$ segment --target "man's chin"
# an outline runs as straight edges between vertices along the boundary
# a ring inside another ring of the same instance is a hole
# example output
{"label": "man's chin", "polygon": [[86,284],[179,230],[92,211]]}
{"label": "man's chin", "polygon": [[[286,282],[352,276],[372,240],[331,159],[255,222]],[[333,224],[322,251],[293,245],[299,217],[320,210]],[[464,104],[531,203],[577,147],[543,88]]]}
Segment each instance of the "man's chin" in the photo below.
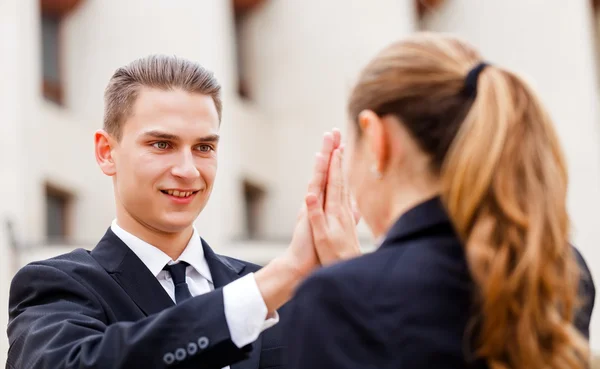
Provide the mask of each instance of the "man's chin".
{"label": "man's chin", "polygon": [[170,233],[175,233],[184,231],[190,228],[193,224],[197,217],[192,214],[174,214],[164,217],[160,221],[160,227],[162,231]]}

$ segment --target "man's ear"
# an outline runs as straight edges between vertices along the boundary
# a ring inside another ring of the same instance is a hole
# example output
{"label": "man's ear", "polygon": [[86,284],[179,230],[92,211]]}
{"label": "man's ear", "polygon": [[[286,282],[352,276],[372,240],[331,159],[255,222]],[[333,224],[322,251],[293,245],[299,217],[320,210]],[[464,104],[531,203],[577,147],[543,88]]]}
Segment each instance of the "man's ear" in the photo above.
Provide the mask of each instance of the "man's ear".
{"label": "man's ear", "polygon": [[116,169],[113,156],[113,151],[115,143],[114,139],[104,130],[101,129],[96,131],[94,135],[95,153],[96,160],[102,171],[105,175],[110,176],[114,176],[116,173]]}
{"label": "man's ear", "polygon": [[377,114],[370,110],[364,110],[359,114],[358,119],[359,126],[368,149],[371,155],[372,164],[372,170],[381,173],[385,172],[390,152],[388,144],[388,136],[387,128],[382,119]]}

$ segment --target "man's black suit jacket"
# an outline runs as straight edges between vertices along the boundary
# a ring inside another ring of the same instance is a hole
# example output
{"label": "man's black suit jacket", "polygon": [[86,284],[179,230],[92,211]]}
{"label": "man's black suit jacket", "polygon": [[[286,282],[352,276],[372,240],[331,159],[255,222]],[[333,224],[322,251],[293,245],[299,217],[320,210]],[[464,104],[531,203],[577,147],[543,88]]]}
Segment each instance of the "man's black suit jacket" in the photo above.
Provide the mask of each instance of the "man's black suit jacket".
{"label": "man's black suit jacket", "polygon": [[285,308],[280,309],[280,323],[263,332],[257,341],[241,349],[236,347],[231,340],[224,312],[222,286],[260,268],[256,265],[218,255],[202,240],[204,251],[213,279],[215,290],[175,305],[158,281],[141,261],[109,228],[98,245],[91,251],[81,249],[47,260],[28,264],[15,275],[10,288],[8,334],[10,347],[6,369],[129,368],[221,368],[231,364],[231,369],[282,368],[284,349],[281,343],[281,332],[286,319]]}

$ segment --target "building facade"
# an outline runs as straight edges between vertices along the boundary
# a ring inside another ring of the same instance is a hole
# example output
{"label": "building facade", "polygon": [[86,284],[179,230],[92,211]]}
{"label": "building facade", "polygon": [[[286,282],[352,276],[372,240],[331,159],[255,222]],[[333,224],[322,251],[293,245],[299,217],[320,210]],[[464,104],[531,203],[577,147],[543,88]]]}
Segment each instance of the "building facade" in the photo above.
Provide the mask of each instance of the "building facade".
{"label": "building facade", "polygon": [[[224,88],[224,111],[218,176],[210,203],[195,223],[200,234],[219,252],[264,264],[287,246],[323,131],[346,126],[345,101],[358,70],[380,47],[420,29],[456,33],[478,46],[489,61],[518,70],[532,82],[553,116],[568,159],[571,179],[568,205],[573,219],[573,241],[585,256],[595,276],[600,275],[600,230],[593,211],[600,207],[600,122],[598,112],[597,16],[590,0],[437,0],[379,0],[373,3],[362,0],[183,0],[173,1],[113,0],[0,0],[0,110],[3,114],[0,129],[0,191],[5,195],[0,207],[0,264],[0,303],[6,307],[10,280],[18,268],[29,261],[52,256],[76,247],[93,248],[114,217],[112,185],[95,164],[92,133],[102,126],[103,91],[113,71],[133,59],[153,53],[174,54],[195,60],[214,71]],[[599,352],[600,319],[595,315],[592,324],[592,347]],[[366,250],[372,242],[363,224],[359,226]],[[0,335],[0,361],[5,361],[6,335]],[[5,332],[6,311],[0,315],[0,325]]]}

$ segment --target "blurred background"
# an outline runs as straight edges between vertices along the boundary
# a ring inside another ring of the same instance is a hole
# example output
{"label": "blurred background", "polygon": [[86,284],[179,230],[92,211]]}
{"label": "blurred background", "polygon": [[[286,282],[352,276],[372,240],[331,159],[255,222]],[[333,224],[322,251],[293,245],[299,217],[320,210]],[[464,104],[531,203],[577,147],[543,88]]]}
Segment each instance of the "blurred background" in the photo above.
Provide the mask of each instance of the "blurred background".
{"label": "blurred background", "polygon": [[[131,0],[0,0],[0,194],[0,328],[0,362],[6,362],[7,297],[11,278],[24,263],[66,252],[78,247],[92,249],[115,217],[111,181],[97,168],[93,151],[93,132],[102,126],[103,90],[115,69],[139,57],[154,53],[174,54],[198,61],[216,74],[224,89],[224,113],[218,178],[209,205],[195,223],[200,233],[217,252],[263,264],[287,247],[323,131],[346,126],[345,101],[359,68],[383,46],[416,31],[425,30],[455,33],[476,45],[490,62],[511,68],[525,76],[541,96],[554,119],[567,156],[570,172],[569,206],[573,224],[573,243],[582,251],[600,287],[600,218],[600,141],[598,54],[600,0]],[[592,323],[592,349],[600,355],[600,317],[596,311]],[[372,248],[372,239],[362,223],[359,232],[366,253]]]}

